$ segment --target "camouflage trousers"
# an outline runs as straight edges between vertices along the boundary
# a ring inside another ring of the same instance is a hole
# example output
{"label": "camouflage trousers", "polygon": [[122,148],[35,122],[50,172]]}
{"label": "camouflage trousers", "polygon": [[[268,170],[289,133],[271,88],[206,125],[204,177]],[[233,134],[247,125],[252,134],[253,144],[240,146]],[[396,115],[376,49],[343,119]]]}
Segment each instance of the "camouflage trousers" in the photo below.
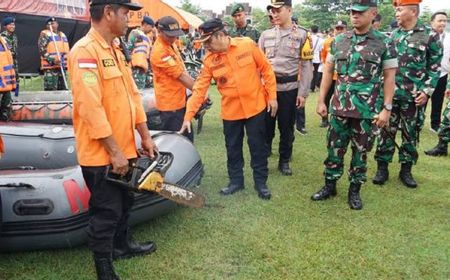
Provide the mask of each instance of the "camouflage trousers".
{"label": "camouflage trousers", "polygon": [[440,139],[445,142],[448,143],[450,142],[450,100],[447,102],[447,106],[445,110],[444,111],[443,116],[440,127],[438,133]]}
{"label": "camouflage trousers", "polygon": [[66,88],[64,83],[64,79],[60,69],[47,69],[49,70],[44,70],[44,90],[48,91],[59,90],[65,90]]}
{"label": "camouflage trousers", "polygon": [[349,143],[351,143],[352,157],[349,172],[349,181],[352,183],[360,184],[364,183],[367,179],[366,173],[367,169],[367,154],[372,148],[374,141],[374,137],[372,120],[368,119],[362,119],[348,118],[331,115],[330,124],[327,135],[327,144],[328,156],[324,162],[325,166],[324,176],[328,180],[337,180],[343,175],[344,159]]}
{"label": "camouflage trousers", "polygon": [[9,121],[11,116],[12,110],[12,103],[11,92],[9,91],[5,92],[0,92],[0,121]]}
{"label": "camouflage trousers", "polygon": [[143,69],[139,67],[133,67],[132,70],[132,75],[138,89],[144,89],[146,84],[147,76],[147,72]]}
{"label": "camouflage trousers", "polygon": [[[414,101],[404,101],[394,100],[393,107],[387,130],[395,139],[396,134],[399,129],[401,129],[402,142],[401,142],[399,154],[399,163],[416,163],[418,159],[416,146],[419,133],[424,124],[425,116],[423,108],[417,108]],[[395,152],[395,143],[389,136],[383,128],[380,134],[374,160],[388,162],[392,162],[393,156]]]}

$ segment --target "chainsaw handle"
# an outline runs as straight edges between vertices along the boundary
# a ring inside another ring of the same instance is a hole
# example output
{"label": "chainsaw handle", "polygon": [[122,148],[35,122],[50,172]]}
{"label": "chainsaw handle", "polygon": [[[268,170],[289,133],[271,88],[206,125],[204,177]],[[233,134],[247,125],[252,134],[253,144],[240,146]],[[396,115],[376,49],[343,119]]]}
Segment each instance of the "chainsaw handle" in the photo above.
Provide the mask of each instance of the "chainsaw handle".
{"label": "chainsaw handle", "polygon": [[112,165],[108,165],[106,168],[104,179],[108,182],[120,185],[127,188],[133,187],[131,185],[123,180],[119,179],[121,176],[117,174],[112,172],[113,167]]}

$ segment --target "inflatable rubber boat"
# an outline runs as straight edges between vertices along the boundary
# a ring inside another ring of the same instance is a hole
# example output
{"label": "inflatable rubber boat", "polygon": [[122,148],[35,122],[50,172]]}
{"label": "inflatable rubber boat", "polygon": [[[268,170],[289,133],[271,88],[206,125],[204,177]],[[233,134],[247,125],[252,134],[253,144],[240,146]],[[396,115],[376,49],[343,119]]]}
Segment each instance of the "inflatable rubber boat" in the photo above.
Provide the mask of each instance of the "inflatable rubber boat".
{"label": "inflatable rubber boat", "polygon": [[[79,245],[86,241],[85,228],[88,222],[88,203],[90,194],[84,183],[81,170],[77,163],[73,130],[71,126],[21,123],[1,123],[0,128],[6,152],[0,161],[0,251],[16,251],[71,247]],[[165,177],[166,181],[190,188],[199,185],[203,172],[203,166],[197,150],[185,137],[172,133],[152,131],[152,136],[160,151],[169,151],[174,155],[174,160]],[[130,219],[132,225],[148,220],[166,213],[177,205],[155,194],[137,192]]]}

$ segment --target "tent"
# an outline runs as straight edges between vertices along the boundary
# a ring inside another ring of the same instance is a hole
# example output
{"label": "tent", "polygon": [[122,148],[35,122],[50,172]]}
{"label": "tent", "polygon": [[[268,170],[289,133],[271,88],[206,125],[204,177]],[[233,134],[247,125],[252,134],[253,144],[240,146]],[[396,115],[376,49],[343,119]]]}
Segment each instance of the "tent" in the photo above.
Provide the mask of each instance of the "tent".
{"label": "tent", "polygon": [[204,22],[201,19],[194,15],[178,8],[170,6],[170,5],[160,0],[139,0],[137,1],[145,7],[139,11],[130,11],[129,16],[129,26],[132,27],[140,25],[144,16],[149,16],[156,21],[160,18],[164,16],[171,16],[175,18],[183,29],[196,28]]}

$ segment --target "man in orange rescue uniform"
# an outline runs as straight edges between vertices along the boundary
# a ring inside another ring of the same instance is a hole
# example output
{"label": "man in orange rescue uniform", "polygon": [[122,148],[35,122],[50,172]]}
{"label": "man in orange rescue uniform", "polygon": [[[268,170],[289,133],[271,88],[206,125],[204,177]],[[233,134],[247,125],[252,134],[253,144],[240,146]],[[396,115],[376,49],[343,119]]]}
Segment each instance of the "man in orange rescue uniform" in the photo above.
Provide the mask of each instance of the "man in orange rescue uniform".
{"label": "man in orange rescue uniform", "polygon": [[245,37],[237,38],[230,38],[224,29],[224,25],[220,19],[211,19],[200,25],[201,39],[204,43],[204,47],[209,51],[205,57],[202,70],[194,85],[193,93],[187,104],[186,114],[181,132],[190,129],[192,119],[202,104],[212,79],[216,81],[218,89],[222,96],[222,115],[227,154],[227,165],[230,182],[227,187],[221,190],[221,194],[230,195],[244,188],[243,164],[244,165],[242,148],[245,128],[247,135],[251,158],[255,188],[260,198],[270,200],[271,194],[266,184],[268,173],[268,145],[266,141],[265,119],[266,109],[274,117],[277,111],[276,82],[274,73],[269,62],[253,40]]}
{"label": "man in orange rescue uniform", "polygon": [[90,222],[87,230],[89,248],[93,252],[98,279],[119,279],[113,268],[112,259],[126,258],[153,252],[156,248],[153,242],[138,244],[131,239],[128,223],[129,212],[133,203],[133,195],[128,190],[104,180],[108,165],[112,167],[112,172],[124,176],[129,170],[129,161],[138,157],[137,148],[135,144],[135,128],[140,133],[143,154],[153,157],[156,149],[146,124],[146,117],[138,90],[132,78],[131,68],[117,44],[115,38],[125,35],[127,29],[129,9],[138,10],[143,7],[128,0],[90,0],[91,28],[87,35],[76,43],[69,55],[69,71],[72,83],[73,103],[73,124],[75,132],[77,155],[86,184],[91,193],[89,204]]}
{"label": "man in orange rescue uniform", "polygon": [[[178,48],[175,43],[179,36],[185,35],[174,17],[167,16],[162,18],[157,22],[158,36],[152,50],[150,61],[152,66],[156,104],[156,108],[160,111],[160,115],[162,124],[162,130],[175,131],[179,131],[183,123],[183,119],[186,109],[186,88],[192,90],[194,81],[186,70]],[[191,131],[184,135],[193,141],[193,134]]]}

